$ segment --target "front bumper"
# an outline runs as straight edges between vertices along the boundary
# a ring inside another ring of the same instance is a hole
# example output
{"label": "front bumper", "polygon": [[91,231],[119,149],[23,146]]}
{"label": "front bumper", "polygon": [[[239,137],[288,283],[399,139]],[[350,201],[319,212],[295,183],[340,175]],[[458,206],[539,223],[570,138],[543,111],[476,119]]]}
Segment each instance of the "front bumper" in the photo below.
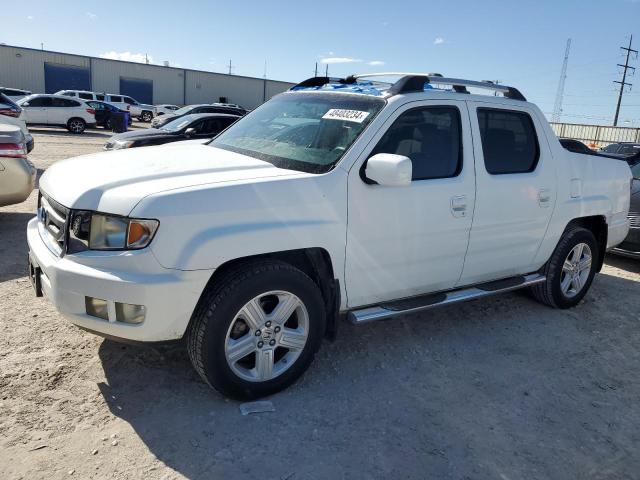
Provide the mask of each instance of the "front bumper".
{"label": "front bumper", "polygon": [[[179,339],[184,335],[192,313],[211,275],[212,270],[182,271],[162,268],[149,249],[125,252],[101,252],[93,251],[59,257],[49,250],[40,235],[37,217],[28,223],[27,234],[31,262],[40,268],[40,282],[43,293],[53,304],[58,311],[77,326],[110,337],[145,342],[165,341]],[[124,323],[116,320],[115,302],[146,306],[145,320],[139,324]],[[85,300],[87,296],[107,301],[109,320],[87,315]]]}

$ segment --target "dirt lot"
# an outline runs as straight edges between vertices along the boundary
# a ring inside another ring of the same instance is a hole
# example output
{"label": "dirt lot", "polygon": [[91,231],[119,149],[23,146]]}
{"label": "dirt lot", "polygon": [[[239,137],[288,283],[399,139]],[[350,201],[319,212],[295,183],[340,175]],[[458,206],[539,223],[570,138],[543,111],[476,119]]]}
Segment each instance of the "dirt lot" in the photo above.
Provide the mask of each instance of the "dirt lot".
{"label": "dirt lot", "polygon": [[[144,347],[117,344],[78,330],[56,313],[45,299],[36,299],[26,276],[26,224],[35,211],[35,191],[27,202],[0,210],[0,479],[262,478],[299,480],[304,479],[640,479],[640,304],[640,262],[611,257],[583,303],[572,311],[551,310],[518,293],[434,311],[428,314],[358,327],[343,325],[334,343],[326,342],[308,373],[294,387],[271,398],[276,412],[242,416],[237,402],[226,400],[203,384],[192,369],[182,346]],[[100,150],[106,136],[102,132],[75,136],[52,130],[38,130],[32,160],[42,171],[62,158]]]}

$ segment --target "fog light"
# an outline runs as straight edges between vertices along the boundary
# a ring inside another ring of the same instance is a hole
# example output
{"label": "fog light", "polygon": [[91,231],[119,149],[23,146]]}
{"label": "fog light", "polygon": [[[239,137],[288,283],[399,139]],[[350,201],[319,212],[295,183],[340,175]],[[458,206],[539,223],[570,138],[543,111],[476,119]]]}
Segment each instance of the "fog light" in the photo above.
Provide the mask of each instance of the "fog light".
{"label": "fog light", "polygon": [[97,317],[108,321],[108,309],[106,300],[90,297],[86,296],[85,299],[86,314],[92,316]]}
{"label": "fog light", "polygon": [[146,307],[142,305],[136,305],[132,304],[120,303],[116,302],[115,306],[116,312],[116,321],[134,324],[138,324],[143,322],[145,318]]}

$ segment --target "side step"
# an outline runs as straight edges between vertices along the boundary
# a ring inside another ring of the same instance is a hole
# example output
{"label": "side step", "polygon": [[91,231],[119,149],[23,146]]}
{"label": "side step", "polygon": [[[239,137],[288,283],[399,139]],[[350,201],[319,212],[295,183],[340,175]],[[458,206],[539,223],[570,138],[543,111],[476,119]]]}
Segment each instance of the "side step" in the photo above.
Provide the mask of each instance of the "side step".
{"label": "side step", "polygon": [[400,315],[415,313],[441,306],[485,297],[534,285],[546,281],[546,276],[536,273],[496,281],[465,288],[444,292],[409,298],[349,312],[348,319],[352,324],[361,324],[379,320],[388,319]]}

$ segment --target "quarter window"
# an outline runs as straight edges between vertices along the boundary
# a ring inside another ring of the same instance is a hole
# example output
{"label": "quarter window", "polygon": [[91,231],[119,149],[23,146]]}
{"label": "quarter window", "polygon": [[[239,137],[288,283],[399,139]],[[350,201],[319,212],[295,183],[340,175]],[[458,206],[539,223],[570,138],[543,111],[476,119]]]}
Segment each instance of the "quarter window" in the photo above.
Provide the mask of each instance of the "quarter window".
{"label": "quarter window", "polygon": [[531,172],[535,170],[539,157],[539,147],[536,132],[531,118],[527,113],[515,111],[482,108],[477,111],[485,166],[487,172],[494,175]]}
{"label": "quarter window", "polygon": [[406,156],[412,160],[412,180],[420,180],[453,177],[457,176],[462,168],[461,124],[459,110],[454,107],[425,107],[412,109],[400,115],[389,128],[371,154],[386,153]]}

